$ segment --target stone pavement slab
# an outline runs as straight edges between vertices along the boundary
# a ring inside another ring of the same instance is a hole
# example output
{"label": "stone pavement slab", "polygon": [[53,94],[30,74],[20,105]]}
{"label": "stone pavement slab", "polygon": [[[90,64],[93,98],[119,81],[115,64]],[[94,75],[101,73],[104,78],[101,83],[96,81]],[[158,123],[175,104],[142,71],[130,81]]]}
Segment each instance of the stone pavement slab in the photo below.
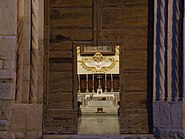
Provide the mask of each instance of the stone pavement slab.
{"label": "stone pavement slab", "polygon": [[151,134],[129,134],[127,135],[45,135],[44,134],[43,139],[155,139],[155,137]]}

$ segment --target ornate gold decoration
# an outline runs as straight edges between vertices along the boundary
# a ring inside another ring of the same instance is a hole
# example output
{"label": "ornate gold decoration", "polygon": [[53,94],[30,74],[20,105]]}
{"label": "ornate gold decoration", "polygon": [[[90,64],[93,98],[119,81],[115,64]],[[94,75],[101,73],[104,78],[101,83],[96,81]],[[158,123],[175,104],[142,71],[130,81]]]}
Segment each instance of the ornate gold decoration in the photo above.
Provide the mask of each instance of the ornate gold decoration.
{"label": "ornate gold decoration", "polygon": [[82,67],[88,71],[97,72],[104,72],[108,71],[113,68],[116,64],[117,61],[118,63],[118,60],[116,60],[113,58],[109,58],[103,57],[103,55],[99,52],[98,52],[92,57],[86,58],[82,58],[82,60],[77,61],[80,62]]}
{"label": "ornate gold decoration", "polygon": [[119,55],[119,47],[121,46],[115,46],[115,54]]}
{"label": "ornate gold decoration", "polygon": [[80,46],[77,46],[77,55],[81,54],[80,53]]}

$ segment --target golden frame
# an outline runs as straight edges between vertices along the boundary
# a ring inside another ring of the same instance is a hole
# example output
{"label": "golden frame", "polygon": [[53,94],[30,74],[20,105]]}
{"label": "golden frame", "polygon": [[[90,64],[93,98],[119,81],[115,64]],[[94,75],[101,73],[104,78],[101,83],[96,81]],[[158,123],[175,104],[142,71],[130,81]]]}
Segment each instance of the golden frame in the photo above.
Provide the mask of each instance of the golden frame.
{"label": "golden frame", "polygon": [[115,46],[105,45],[100,46],[90,45],[81,45],[80,48],[80,54],[83,56],[91,56],[95,54],[97,52],[99,52],[103,55],[114,55],[115,53]]}

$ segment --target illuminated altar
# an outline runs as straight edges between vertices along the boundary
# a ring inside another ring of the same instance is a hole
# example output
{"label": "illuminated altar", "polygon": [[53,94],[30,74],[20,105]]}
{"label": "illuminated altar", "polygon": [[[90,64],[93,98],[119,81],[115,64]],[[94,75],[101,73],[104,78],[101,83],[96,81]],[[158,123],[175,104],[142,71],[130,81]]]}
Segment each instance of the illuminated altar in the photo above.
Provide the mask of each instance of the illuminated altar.
{"label": "illuminated altar", "polygon": [[112,113],[117,114],[118,112],[119,104],[118,106],[119,98],[119,50],[117,46],[117,50],[115,55],[113,56],[103,56],[100,52],[96,52],[93,56],[80,56],[79,51],[78,54],[78,101],[81,102],[81,106],[80,106],[82,113],[103,112],[108,113]]}

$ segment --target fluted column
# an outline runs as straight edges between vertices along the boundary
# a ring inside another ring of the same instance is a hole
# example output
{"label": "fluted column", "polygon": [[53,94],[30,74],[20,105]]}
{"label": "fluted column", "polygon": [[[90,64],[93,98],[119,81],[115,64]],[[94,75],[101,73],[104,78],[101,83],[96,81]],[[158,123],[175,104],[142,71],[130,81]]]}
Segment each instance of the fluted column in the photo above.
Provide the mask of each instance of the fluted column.
{"label": "fluted column", "polygon": [[30,98],[31,102],[35,102],[37,101],[37,97],[38,81],[38,52],[39,48],[38,43],[38,24],[39,26],[38,21],[38,0],[32,0],[32,39],[31,56],[31,83]]}
{"label": "fluted column", "polygon": [[24,32],[23,28],[24,22],[24,0],[18,0],[17,3],[17,11],[18,9],[17,14],[17,70],[16,68],[17,73],[16,88],[16,95],[15,97],[16,101],[21,101],[22,99],[23,82],[23,57],[24,53],[23,49],[24,51],[23,44],[23,38]]}

